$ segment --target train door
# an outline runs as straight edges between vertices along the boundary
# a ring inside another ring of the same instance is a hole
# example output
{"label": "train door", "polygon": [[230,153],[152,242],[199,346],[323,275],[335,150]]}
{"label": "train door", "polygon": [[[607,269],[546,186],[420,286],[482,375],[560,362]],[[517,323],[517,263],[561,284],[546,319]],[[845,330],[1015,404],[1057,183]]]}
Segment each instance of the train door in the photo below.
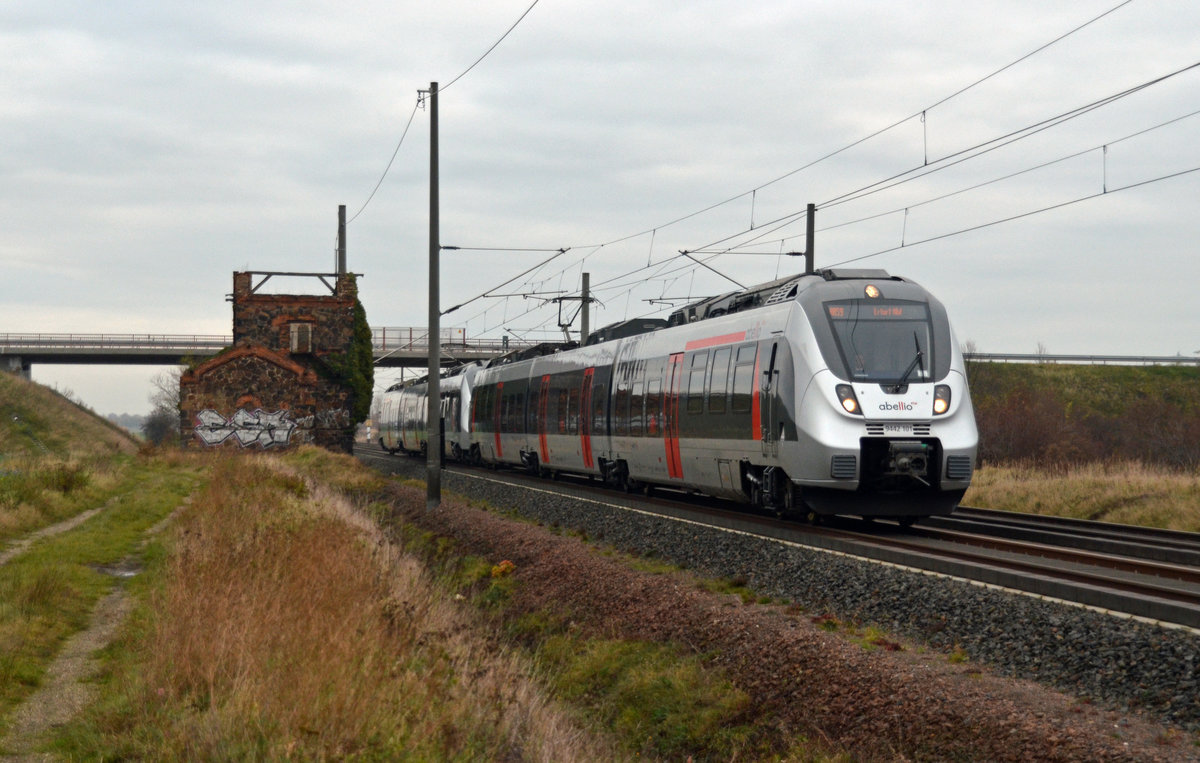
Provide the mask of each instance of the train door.
{"label": "train door", "polygon": [[494,442],[495,448],[495,457],[498,462],[502,457],[501,434],[503,390],[503,382],[498,382],[494,390],[493,407]]}
{"label": "train door", "polygon": [[664,437],[669,478],[682,479],[683,473],[679,442],[679,396],[682,377],[684,373],[683,364],[684,353],[677,353],[670,356],[667,372],[666,384],[663,391]]}
{"label": "train door", "polygon": [[549,456],[546,427],[550,384],[551,377],[547,375],[542,375],[537,412],[537,430],[539,442],[540,458],[543,464],[549,463]]}
{"label": "train door", "polygon": [[776,366],[778,343],[774,342],[771,347],[769,364],[760,381],[762,399],[760,424],[762,435],[762,452],[764,456],[777,456],[779,444],[778,439],[779,433],[774,430],[775,412],[777,400],[775,379],[778,373]]}
{"label": "train door", "polygon": [[582,382],[579,418],[579,427],[581,442],[581,450],[584,467],[590,469],[594,467],[592,448],[592,430],[591,419],[592,385],[594,374],[594,368],[586,368]]}

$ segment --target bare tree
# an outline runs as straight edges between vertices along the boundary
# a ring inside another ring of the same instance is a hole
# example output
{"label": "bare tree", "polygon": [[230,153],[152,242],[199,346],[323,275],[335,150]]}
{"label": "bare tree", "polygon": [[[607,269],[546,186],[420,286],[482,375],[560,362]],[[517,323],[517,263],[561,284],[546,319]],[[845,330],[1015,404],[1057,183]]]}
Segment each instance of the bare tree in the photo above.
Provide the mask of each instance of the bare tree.
{"label": "bare tree", "polygon": [[148,398],[153,407],[143,425],[142,432],[147,441],[155,445],[177,444],[179,440],[180,434],[179,407],[180,395],[179,380],[183,371],[183,367],[177,367],[155,375],[151,380],[153,390]]}

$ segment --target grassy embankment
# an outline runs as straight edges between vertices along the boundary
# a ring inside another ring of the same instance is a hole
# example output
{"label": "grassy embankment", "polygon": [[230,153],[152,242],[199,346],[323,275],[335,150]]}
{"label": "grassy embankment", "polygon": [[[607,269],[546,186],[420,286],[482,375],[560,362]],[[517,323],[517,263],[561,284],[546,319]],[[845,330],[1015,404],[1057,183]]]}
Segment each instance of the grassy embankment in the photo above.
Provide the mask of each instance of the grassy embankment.
{"label": "grassy embankment", "polygon": [[[436,760],[615,760],[642,756],[680,758],[697,751],[722,760],[755,741],[751,727],[737,725],[745,699],[698,660],[668,646],[584,639],[563,631],[531,650],[512,647],[511,630],[502,638],[493,616],[517,583],[505,561],[458,556],[450,539],[433,537],[411,526],[397,526],[390,541],[370,515],[388,511],[370,500],[382,487],[382,478],[347,457],[305,448],[289,457],[219,458],[211,481],[177,519],[175,532],[153,556],[154,564],[134,585],[141,602],[131,625],[111,652],[104,701],[60,735],[57,749],[69,757],[194,758],[341,758]],[[419,506],[424,492],[413,488],[410,499]],[[546,623],[529,623],[530,634]]]}
{"label": "grassy embankment", "polygon": [[[380,479],[343,458],[307,449],[291,456],[216,460],[215,476],[176,520],[173,532],[142,551],[145,572],[125,584],[140,602],[117,643],[107,651],[100,703],[57,735],[53,748],[71,758],[341,757],[475,760],[511,756],[559,760],[659,756],[678,759],[694,752],[716,760],[779,751],[778,741],[762,740],[738,713],[746,701],[719,676],[671,647],[585,640],[567,631],[536,639],[538,622],[500,638],[489,616],[518,583],[500,561],[458,556],[451,541],[403,528],[390,544],[369,516],[383,509],[370,501]],[[1194,515],[1195,469],[1080,465],[1059,456],[1031,466],[1000,466],[994,453],[979,471],[967,502],[1169,526]],[[16,624],[0,633],[19,633],[31,645],[41,629],[75,630],[110,579],[92,577],[95,567],[126,553],[149,521],[171,509],[169,500],[154,508],[123,514],[110,533],[85,523],[57,546],[38,545],[16,565],[30,571],[0,594],[0,602],[18,602]],[[80,510],[84,488],[99,489],[103,468],[67,491],[45,483],[20,527],[35,528]],[[199,478],[187,461],[136,460],[115,452],[100,463],[126,462],[114,485],[162,479],[180,492]],[[1021,386],[980,383],[976,398],[985,435],[1008,421]],[[1099,413],[1073,403],[1056,408],[1059,427],[1076,438],[1048,453],[1079,454],[1081,422],[1097,425]],[[1179,479],[1163,506],[1123,519],[1125,507],[1150,504],[1168,477]],[[23,686],[33,683],[54,646],[28,658]],[[63,592],[56,604],[38,611],[40,591]],[[56,445],[71,439],[31,431],[29,437]],[[37,473],[44,465],[30,449],[25,473]],[[800,748],[781,753],[802,760],[821,756]],[[535,647],[529,652],[504,645],[512,638]],[[87,460],[64,453],[57,463]],[[1102,482],[1109,498],[1094,497]],[[79,550],[108,547],[104,555]]]}
{"label": "grassy embankment", "polygon": [[1076,517],[1102,521],[1200,531],[1200,387],[1200,369],[1193,367],[1131,367],[980,363],[969,368],[980,437],[981,466],[964,501],[966,505]]}
{"label": "grassy embankment", "polygon": [[[131,558],[145,530],[173,510],[201,479],[198,470],[173,461],[136,456],[137,446],[124,433],[48,389],[6,374],[0,374],[0,554],[12,557],[0,565],[0,730],[5,729],[8,714],[40,684],[48,665],[67,638],[85,626],[92,608],[118,581],[108,570]],[[98,507],[105,508],[73,529],[33,542],[30,534]],[[22,551],[13,544],[18,540],[32,541]]]}
{"label": "grassy embankment", "polygon": [[106,420],[83,410],[61,395],[47,388],[8,374],[0,374],[0,548],[9,540],[71,517],[102,502],[115,489],[138,447],[126,433]]}
{"label": "grassy embankment", "polygon": [[[105,509],[73,529],[38,541],[0,566],[0,737],[10,726],[16,705],[34,691],[66,638],[86,626],[95,602],[118,584],[137,602],[116,643],[106,650],[96,705],[41,744],[69,758],[358,757],[373,759],[492,759],[513,756],[549,760],[615,759],[708,750],[721,759],[752,742],[753,730],[736,722],[746,699],[700,660],[670,646],[591,640],[563,632],[541,642],[541,652],[509,647],[493,618],[517,583],[503,561],[459,556],[446,538],[434,538],[411,527],[395,530],[404,540],[390,543],[370,516],[381,478],[350,460],[310,449],[290,456],[237,458],[138,455],[122,434],[49,392],[7,376],[0,379],[0,410],[18,425],[3,432],[5,474],[0,479],[0,522],[9,541],[100,505]],[[190,494],[194,496],[162,537],[148,538],[145,531]],[[105,570],[138,563],[140,574],[122,581]]]}

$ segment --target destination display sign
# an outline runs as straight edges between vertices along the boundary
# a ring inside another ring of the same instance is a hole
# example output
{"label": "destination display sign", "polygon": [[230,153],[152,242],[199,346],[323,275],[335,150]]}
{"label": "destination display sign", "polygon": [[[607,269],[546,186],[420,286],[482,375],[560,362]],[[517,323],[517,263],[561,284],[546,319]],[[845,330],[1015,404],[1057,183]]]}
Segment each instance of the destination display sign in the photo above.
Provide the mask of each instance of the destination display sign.
{"label": "destination display sign", "polygon": [[826,303],[826,309],[829,317],[835,320],[928,320],[928,308],[926,304],[917,302],[890,302],[855,300],[847,302]]}

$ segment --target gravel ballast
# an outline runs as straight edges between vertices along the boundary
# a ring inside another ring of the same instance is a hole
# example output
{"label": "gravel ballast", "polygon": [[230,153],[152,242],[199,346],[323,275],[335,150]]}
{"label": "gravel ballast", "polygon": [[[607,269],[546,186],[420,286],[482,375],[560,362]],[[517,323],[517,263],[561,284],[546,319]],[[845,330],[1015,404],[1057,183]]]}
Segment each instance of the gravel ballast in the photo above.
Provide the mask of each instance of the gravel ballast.
{"label": "gravel ballast", "polygon": [[[1200,731],[1200,636],[1187,629],[1176,629],[832,553],[651,516],[613,506],[605,498],[587,500],[490,481],[483,470],[465,475],[443,471],[442,483],[445,488],[544,525],[578,530],[591,540],[637,555],[665,559],[705,577],[734,578],[765,595],[794,602],[811,615],[827,613],[838,620],[877,626],[895,637],[922,643],[939,652],[959,654],[999,675],[1032,680],[1119,712],[1141,712],[1182,730]],[[424,463],[402,457],[394,459],[391,471],[420,479],[424,476]]]}

